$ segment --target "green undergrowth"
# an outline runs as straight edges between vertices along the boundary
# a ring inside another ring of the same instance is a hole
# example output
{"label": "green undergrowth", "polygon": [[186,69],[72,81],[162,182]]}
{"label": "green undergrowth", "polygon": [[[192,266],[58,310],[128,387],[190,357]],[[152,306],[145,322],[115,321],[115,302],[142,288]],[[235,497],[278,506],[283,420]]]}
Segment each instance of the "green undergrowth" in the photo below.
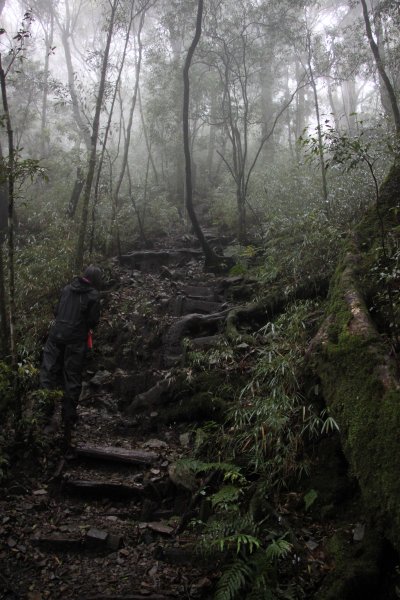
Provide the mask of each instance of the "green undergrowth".
{"label": "green undergrowth", "polygon": [[313,441],[337,431],[337,424],[320,404],[317,391],[305,380],[305,352],[317,326],[320,304],[313,300],[292,303],[274,322],[268,322],[256,332],[224,342],[207,352],[188,352],[188,371],[193,381],[209,382],[208,392],[203,392],[209,403],[224,396],[225,417],[223,423],[211,419],[196,430],[194,460],[185,465],[203,487],[200,493],[204,510],[200,511],[201,518],[192,524],[200,539],[199,551],[211,555],[225,566],[214,597],[218,600],[245,598],[295,598],[299,592],[281,584],[279,574],[282,568],[290,559],[293,549],[288,530],[276,521],[274,503],[281,493],[308,476],[312,460]]}
{"label": "green undergrowth", "polygon": [[16,374],[6,363],[0,362],[0,414],[2,421],[2,429],[0,433],[0,481],[9,475],[9,470],[17,465],[21,456],[34,460],[45,456],[49,440],[44,433],[44,427],[49,421],[54,410],[56,402],[60,400],[62,392],[55,390],[38,390],[38,369],[31,363],[24,361],[19,364]]}

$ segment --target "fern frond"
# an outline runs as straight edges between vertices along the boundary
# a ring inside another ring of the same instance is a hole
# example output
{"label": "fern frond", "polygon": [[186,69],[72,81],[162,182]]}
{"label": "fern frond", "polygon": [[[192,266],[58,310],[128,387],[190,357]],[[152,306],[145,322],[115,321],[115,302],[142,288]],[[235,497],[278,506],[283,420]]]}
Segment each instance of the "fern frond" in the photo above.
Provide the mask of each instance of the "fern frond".
{"label": "fern frond", "polygon": [[214,600],[234,600],[237,596],[237,594],[245,588],[251,576],[251,568],[242,560],[236,560],[224,571],[217,585],[215,593]]}
{"label": "fern frond", "polygon": [[273,540],[267,548],[265,552],[267,559],[271,562],[280,558],[284,558],[292,549],[292,545],[286,540],[282,538],[278,538],[280,539]]}
{"label": "fern frond", "polygon": [[[233,503],[237,503],[238,500],[241,494],[243,493],[241,489],[231,485],[227,486],[224,486],[216,493],[211,496],[211,501],[213,508],[223,508],[232,507]],[[237,504],[234,507],[238,510]]]}

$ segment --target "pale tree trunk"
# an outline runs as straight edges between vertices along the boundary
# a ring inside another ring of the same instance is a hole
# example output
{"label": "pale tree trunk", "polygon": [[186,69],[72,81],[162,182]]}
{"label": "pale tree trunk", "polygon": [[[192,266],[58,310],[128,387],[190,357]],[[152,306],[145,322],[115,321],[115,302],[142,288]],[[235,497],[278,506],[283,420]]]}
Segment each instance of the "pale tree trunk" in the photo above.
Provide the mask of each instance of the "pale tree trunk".
{"label": "pale tree trunk", "polygon": [[357,93],[356,84],[355,80],[350,79],[346,81],[342,82],[341,89],[342,94],[343,108],[346,118],[349,131],[354,133],[356,131],[357,123],[356,119],[357,103]]}
{"label": "pale tree trunk", "polygon": [[328,78],[326,78],[326,82],[328,94],[329,102],[331,110],[333,117],[335,128],[338,132],[340,129],[340,120],[338,108],[338,103],[336,95],[333,90],[331,80]]}
{"label": "pale tree trunk", "polygon": [[203,0],[198,0],[198,4],[195,34],[187,54],[184,66],[183,73],[184,94],[183,95],[183,134],[185,162],[186,202],[187,211],[195,233],[201,245],[205,255],[205,260],[206,266],[211,266],[218,263],[218,258],[213,251],[206,240],[197,218],[193,204],[192,171],[190,147],[189,118],[190,86],[189,71],[193,55],[201,35],[203,6]]}
{"label": "pale tree trunk", "polygon": [[89,159],[88,171],[85,185],[81,219],[75,259],[75,267],[78,271],[82,270],[84,258],[85,240],[87,229],[90,198],[96,163],[96,154],[99,130],[101,109],[104,95],[109,54],[114,26],[116,11],[119,0],[114,0],[111,9],[110,21],[108,29],[100,80],[93,123]]}

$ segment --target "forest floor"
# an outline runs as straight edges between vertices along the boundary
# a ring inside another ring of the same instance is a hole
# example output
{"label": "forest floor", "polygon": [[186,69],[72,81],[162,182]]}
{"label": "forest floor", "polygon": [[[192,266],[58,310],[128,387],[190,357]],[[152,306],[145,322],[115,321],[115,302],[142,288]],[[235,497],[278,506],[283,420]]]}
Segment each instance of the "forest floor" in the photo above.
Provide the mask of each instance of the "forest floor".
{"label": "forest floor", "polygon": [[[163,418],[164,404],[159,396],[147,407],[127,415],[125,409],[134,399],[168,378],[174,363],[180,362],[176,344],[166,333],[195,309],[206,314],[217,314],[227,309],[227,299],[218,295],[222,278],[202,273],[202,264],[195,258],[186,258],[182,264],[154,269],[154,263],[147,273],[128,265],[124,267],[115,264],[112,275],[115,283],[104,294],[102,319],[95,337],[95,347],[87,362],[79,411],[79,421],[74,436],[75,452],[63,453],[61,432],[44,434],[38,452],[23,448],[10,477],[0,492],[0,600],[23,598],[30,600],[57,599],[92,600],[192,598],[212,598],[215,584],[221,574],[218,563],[203,561],[194,550],[198,535],[186,526],[196,492],[202,484],[175,477],[173,465],[180,457],[191,456],[194,422],[169,423]],[[303,511],[295,512],[301,496],[291,492],[282,500],[281,511],[291,522],[302,549],[287,578],[301,579],[305,597],[313,598],[312,591],[334,567],[324,548],[324,542],[338,526],[332,519],[321,525]],[[351,540],[354,535],[354,524],[348,523],[341,531]],[[206,339],[199,329],[196,334],[200,341]]]}

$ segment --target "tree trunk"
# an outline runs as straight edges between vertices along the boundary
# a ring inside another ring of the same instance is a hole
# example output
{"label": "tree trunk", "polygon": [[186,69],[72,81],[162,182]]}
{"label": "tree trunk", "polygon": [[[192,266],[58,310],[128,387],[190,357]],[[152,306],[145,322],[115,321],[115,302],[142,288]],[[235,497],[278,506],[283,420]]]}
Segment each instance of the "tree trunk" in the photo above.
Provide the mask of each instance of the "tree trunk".
{"label": "tree trunk", "polygon": [[[8,162],[7,166],[8,186],[8,274],[9,296],[9,334],[10,344],[11,362],[13,370],[17,371],[17,354],[15,333],[16,319],[15,315],[16,311],[15,302],[15,288],[14,235],[14,185],[15,153],[11,120],[8,104],[5,73],[3,69],[0,54],[0,79],[2,99],[3,106],[6,124],[8,144]],[[17,410],[18,415],[21,412]]]}
{"label": "tree trunk", "polygon": [[367,35],[379,74],[388,94],[396,130],[397,133],[400,133],[400,112],[396,97],[396,95],[391,82],[386,72],[379,50],[378,46],[373,36],[367,7],[366,0],[361,0],[361,2]]}
{"label": "tree trunk", "polygon": [[186,182],[186,207],[195,233],[201,245],[205,255],[205,260],[206,266],[214,265],[219,262],[217,257],[206,240],[197,218],[193,204],[192,175],[192,170],[190,148],[189,121],[189,110],[190,90],[189,71],[193,55],[201,35],[203,4],[203,0],[198,0],[198,5],[195,35],[187,54],[183,71],[184,92],[183,99],[183,135],[184,147]]}
{"label": "tree trunk", "polygon": [[[70,47],[69,42],[70,32],[62,28],[61,24],[58,22],[61,33],[61,38],[64,49],[65,59],[68,77],[68,86],[71,98],[74,119],[78,129],[82,136],[88,151],[90,151],[91,145],[92,144],[89,127],[84,121],[81,114],[78,97],[75,86],[75,78]],[[66,5],[68,8],[68,1]]]}
{"label": "tree trunk", "polygon": [[4,259],[5,260],[3,248],[7,233],[8,211],[8,188],[5,182],[6,178],[6,170],[3,161],[3,154],[1,144],[0,145],[0,174],[1,179],[0,188],[0,338],[1,336],[0,348],[1,356],[5,356],[10,354],[9,341],[9,331],[7,313],[6,290]]}
{"label": "tree trunk", "polygon": [[115,85],[108,117],[107,125],[105,130],[101,153],[100,155],[95,184],[93,207],[92,208],[92,221],[91,226],[89,250],[91,256],[93,251],[96,222],[96,211],[98,204],[100,183],[102,171],[106,150],[108,138],[111,127],[115,104],[120,85],[122,73],[125,62],[130,35],[131,30],[134,17],[133,11],[134,13],[135,2],[132,1],[131,6],[129,23],[127,27],[123,51],[119,66],[118,74]]}
{"label": "tree trunk", "polygon": [[154,177],[156,185],[159,185],[159,176],[157,171],[152,153],[151,144],[148,137],[146,124],[145,122],[143,109],[141,97],[140,87],[139,85],[138,92],[138,99],[140,115],[144,137],[148,154]]}
{"label": "tree trunk", "polygon": [[330,212],[327,182],[323,146],[321,126],[321,121],[319,103],[318,94],[312,64],[311,34],[308,30],[307,35],[307,40],[308,52],[307,56],[310,81],[314,97],[314,103],[317,122],[318,149],[320,162],[322,186],[324,205],[324,210],[328,215]]}
{"label": "tree trunk", "polygon": [[[112,231],[117,238],[119,237],[118,232],[118,214],[120,206],[120,202],[119,195],[121,187],[127,167],[132,128],[134,112],[138,95],[140,71],[141,70],[142,54],[141,32],[143,28],[145,16],[145,12],[142,12],[139,24],[137,36],[138,44],[138,55],[136,64],[135,83],[129,114],[128,124],[126,129],[123,155],[122,162],[113,197],[114,206],[113,215],[115,221],[112,225]],[[121,254],[119,241],[117,244],[118,253]]]}
{"label": "tree trunk", "polygon": [[91,140],[91,148],[89,158],[89,163],[88,172],[85,184],[82,212],[79,234],[75,259],[75,267],[77,271],[82,270],[84,257],[85,241],[87,230],[90,198],[96,163],[96,154],[101,110],[105,89],[108,60],[113,30],[116,11],[119,0],[114,0],[111,9],[110,22],[107,34],[107,38],[102,67],[98,94],[97,97]]}
{"label": "tree trunk", "polygon": [[84,173],[81,167],[77,167],[76,179],[74,185],[71,195],[66,213],[69,218],[73,219],[75,215],[81,193],[83,189],[85,181]]}
{"label": "tree trunk", "polygon": [[50,19],[50,32],[43,26],[45,38],[45,50],[44,73],[43,93],[42,97],[41,118],[40,157],[44,157],[48,155],[49,136],[46,130],[47,122],[47,108],[49,85],[49,58],[53,42],[54,24],[54,18],[53,13],[51,10]]}

